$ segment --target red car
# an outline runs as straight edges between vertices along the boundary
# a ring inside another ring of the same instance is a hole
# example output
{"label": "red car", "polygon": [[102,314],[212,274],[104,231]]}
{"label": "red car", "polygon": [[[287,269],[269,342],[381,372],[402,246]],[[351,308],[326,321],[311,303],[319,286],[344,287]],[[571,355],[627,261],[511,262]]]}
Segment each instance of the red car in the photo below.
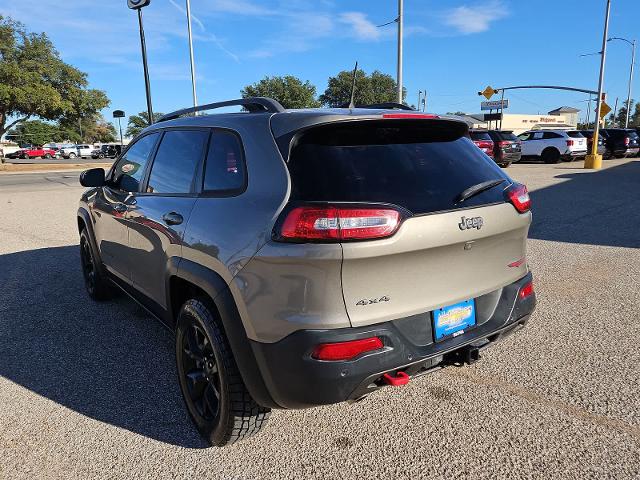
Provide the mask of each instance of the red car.
{"label": "red car", "polygon": [[492,139],[486,130],[470,130],[469,132],[471,139],[475,145],[482,150],[486,154],[490,157],[494,159],[494,143]]}
{"label": "red car", "polygon": [[49,158],[53,158],[56,156],[56,152],[52,149],[40,147],[34,147],[30,148],[24,149],[19,152],[19,157],[23,159],[29,159],[39,157],[48,159]]}

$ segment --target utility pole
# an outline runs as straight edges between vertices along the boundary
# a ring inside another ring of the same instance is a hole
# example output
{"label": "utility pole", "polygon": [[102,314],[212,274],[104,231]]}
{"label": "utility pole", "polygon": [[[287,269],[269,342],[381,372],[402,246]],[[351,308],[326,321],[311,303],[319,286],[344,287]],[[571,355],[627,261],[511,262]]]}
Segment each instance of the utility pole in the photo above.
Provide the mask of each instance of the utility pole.
{"label": "utility pole", "polygon": [[420,89],[418,92],[418,97],[417,110],[420,111],[421,109],[421,96],[422,92]]}
{"label": "utility pole", "polygon": [[154,123],[153,118],[153,114],[149,76],[148,67],[146,45],[143,23],[142,9],[150,4],[151,0],[128,0],[128,7],[137,11],[141,46],[146,95],[147,109],[149,124],[150,125]]}
{"label": "utility pole", "polygon": [[589,94],[589,99],[587,105],[587,115],[586,124],[588,130],[590,127],[590,114],[592,98],[591,99],[591,94]]}
{"label": "utility pole", "polygon": [[191,13],[190,0],[186,0],[186,9],[188,29],[188,38],[190,57],[191,76],[192,80],[192,84],[193,106],[197,107],[196,79],[195,72],[195,66],[193,46],[192,31]]}
{"label": "utility pole", "polygon": [[602,156],[597,154],[600,124],[600,116],[603,99],[602,100],[603,89],[606,58],[606,52],[611,2],[611,0],[607,0],[606,4],[605,17],[602,45],[600,69],[598,89],[598,99],[597,108],[595,116],[595,122],[593,140],[591,146],[591,153],[586,156],[584,166],[585,169],[602,169]]}
{"label": "utility pole", "polygon": [[631,108],[630,104],[631,100],[631,96],[633,77],[635,58],[635,50],[636,42],[634,38],[633,42],[621,37],[611,37],[607,39],[607,42],[614,40],[618,40],[623,41],[629,44],[632,49],[630,70],[628,86],[627,107],[626,117],[625,122],[625,128],[628,128],[629,120],[629,112]]}
{"label": "utility pole", "polygon": [[612,127],[615,128],[616,128],[616,124],[617,112],[618,102],[619,98],[617,97],[616,97],[613,115]]}
{"label": "utility pole", "polygon": [[398,26],[398,40],[397,63],[397,87],[398,103],[402,103],[403,101],[403,29],[404,12],[403,11],[403,0],[398,0],[398,16],[397,20]]}

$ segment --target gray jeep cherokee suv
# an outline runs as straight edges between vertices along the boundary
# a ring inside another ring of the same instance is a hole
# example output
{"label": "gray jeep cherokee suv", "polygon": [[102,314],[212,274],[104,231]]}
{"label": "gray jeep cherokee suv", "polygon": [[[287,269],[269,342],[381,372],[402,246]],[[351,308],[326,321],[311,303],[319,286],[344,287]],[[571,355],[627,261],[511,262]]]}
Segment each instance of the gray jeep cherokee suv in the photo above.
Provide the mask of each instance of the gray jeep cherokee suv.
{"label": "gray jeep cherokee suv", "polygon": [[[481,350],[526,323],[535,306],[535,296],[525,256],[527,234],[531,219],[527,188],[514,182],[470,141],[466,124],[453,119],[395,109],[327,109],[287,110],[268,98],[249,98],[182,110],[145,129],[123,152],[106,175],[102,168],[84,171],[80,184],[91,188],[82,195],[77,215],[83,272],[88,293],[95,300],[107,299],[117,287],[129,294],[175,333],[177,370],[187,408],[201,434],[213,445],[224,446],[259,431],[272,408],[301,408],[359,399],[384,386],[406,384],[410,379],[441,367],[475,362]],[[194,111],[241,104],[245,112],[194,116]]]}

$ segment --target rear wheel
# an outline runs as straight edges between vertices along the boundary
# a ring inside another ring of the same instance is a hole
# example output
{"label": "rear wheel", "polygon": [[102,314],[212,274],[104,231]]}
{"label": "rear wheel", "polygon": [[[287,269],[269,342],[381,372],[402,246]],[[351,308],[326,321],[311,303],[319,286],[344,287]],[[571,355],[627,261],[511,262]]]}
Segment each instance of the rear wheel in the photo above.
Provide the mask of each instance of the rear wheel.
{"label": "rear wheel", "polygon": [[214,308],[207,299],[194,298],[189,300],[182,306],[177,320],[176,343],[176,357],[179,381],[182,392],[189,414],[202,436],[213,446],[225,446],[248,437],[258,432],[267,421],[270,409],[257,404],[248,391],[242,379],[229,345]]}
{"label": "rear wheel", "polygon": [[74,153],[72,152],[68,154],[68,158],[76,158],[77,155]]}
{"label": "rear wheel", "polygon": [[513,162],[503,162],[498,165],[502,168],[508,168],[511,164]]}
{"label": "rear wheel", "polygon": [[542,153],[541,157],[545,164],[554,164],[559,162],[560,160],[560,153],[557,149],[553,148],[546,148]]}
{"label": "rear wheel", "polygon": [[86,228],[80,233],[80,249],[81,263],[85,286],[87,292],[92,299],[98,301],[107,300],[113,296],[113,290],[108,280],[104,277],[99,268],[99,264],[94,253],[90,243]]}
{"label": "rear wheel", "polygon": [[47,153],[48,154],[45,154],[43,158],[48,159],[52,158],[51,157],[51,155]]}

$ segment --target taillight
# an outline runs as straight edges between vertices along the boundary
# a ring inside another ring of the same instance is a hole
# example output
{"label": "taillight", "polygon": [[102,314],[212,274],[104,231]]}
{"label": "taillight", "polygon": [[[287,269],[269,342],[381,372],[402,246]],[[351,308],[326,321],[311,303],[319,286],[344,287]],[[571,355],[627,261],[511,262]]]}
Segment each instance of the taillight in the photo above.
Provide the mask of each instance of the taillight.
{"label": "taillight", "polygon": [[359,208],[336,206],[302,206],[293,208],[286,216],[280,228],[279,235],[283,240],[301,241],[338,242],[342,241],[379,239],[391,236],[397,231],[401,221],[401,216],[399,212],[393,209],[386,208],[364,207]]}
{"label": "taillight", "polygon": [[516,209],[520,213],[525,213],[530,210],[531,205],[531,201],[526,186],[521,184],[514,184],[506,190],[506,195],[509,201]]}
{"label": "taillight", "polygon": [[532,295],[534,292],[533,282],[529,282],[523,286],[520,290],[519,293],[519,297],[520,299],[524,299]]}
{"label": "taillight", "polygon": [[331,361],[348,360],[352,359],[364,353],[381,349],[384,347],[382,340],[378,337],[368,338],[343,342],[319,344],[312,353],[312,357],[319,360]]}
{"label": "taillight", "polygon": [[512,142],[510,141],[500,141],[498,144],[500,148],[506,148],[510,146]]}
{"label": "taillight", "polygon": [[624,142],[625,146],[628,146],[630,143],[630,139],[629,137],[625,137]]}
{"label": "taillight", "polygon": [[570,147],[574,145],[574,140],[570,139],[568,140],[566,140],[566,144],[569,148]]}

